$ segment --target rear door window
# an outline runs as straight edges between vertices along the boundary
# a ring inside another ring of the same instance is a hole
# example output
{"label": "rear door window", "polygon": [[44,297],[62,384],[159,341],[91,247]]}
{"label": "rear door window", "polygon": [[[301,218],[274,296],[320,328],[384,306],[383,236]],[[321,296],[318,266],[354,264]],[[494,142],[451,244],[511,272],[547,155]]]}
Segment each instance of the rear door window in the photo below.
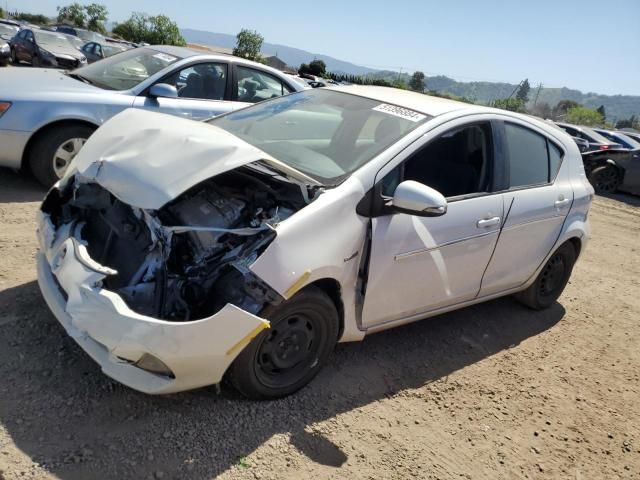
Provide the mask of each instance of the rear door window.
{"label": "rear door window", "polygon": [[506,145],[508,153],[509,163],[509,172],[510,186],[513,188],[543,184],[549,182],[549,158],[547,150],[547,141],[545,137],[527,128],[511,123],[505,123]]}
{"label": "rear door window", "polygon": [[273,75],[255,69],[242,66],[237,66],[237,100],[241,102],[254,103],[268,99],[278,97],[291,92],[290,88]]}

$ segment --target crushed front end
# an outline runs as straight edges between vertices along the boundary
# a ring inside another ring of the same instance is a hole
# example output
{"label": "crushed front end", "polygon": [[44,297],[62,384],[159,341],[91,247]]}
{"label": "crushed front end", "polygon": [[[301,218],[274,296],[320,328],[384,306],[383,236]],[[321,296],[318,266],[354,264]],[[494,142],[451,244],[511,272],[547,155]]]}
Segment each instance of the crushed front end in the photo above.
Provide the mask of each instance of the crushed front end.
{"label": "crushed front end", "polygon": [[228,367],[245,345],[270,323],[259,316],[264,307],[281,302],[281,296],[252,273],[249,267],[275,238],[277,225],[309,202],[309,192],[305,187],[262,169],[245,166],[216,176],[193,187],[157,210],[142,209],[121,201],[97,183],[80,175],[70,178],[49,192],[38,215],[39,252],[38,257],[38,280],[49,307],[71,336],[96,360],[107,375],[137,390],[156,394],[173,392],[219,383]]}

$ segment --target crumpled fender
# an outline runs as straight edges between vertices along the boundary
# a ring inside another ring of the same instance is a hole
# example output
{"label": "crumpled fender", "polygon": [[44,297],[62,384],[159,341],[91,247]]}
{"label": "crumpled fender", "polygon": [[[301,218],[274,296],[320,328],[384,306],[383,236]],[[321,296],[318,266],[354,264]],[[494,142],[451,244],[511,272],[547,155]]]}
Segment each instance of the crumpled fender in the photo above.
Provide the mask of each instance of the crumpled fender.
{"label": "crumpled fender", "polygon": [[358,273],[368,221],[356,213],[356,206],[365,193],[364,187],[356,177],[350,177],[340,188],[326,191],[309,205],[278,225],[276,237],[263,253],[250,267],[253,272],[286,299],[291,298],[297,291],[318,280],[327,278],[336,280],[340,285],[344,308],[344,333],[341,341],[360,340],[365,334],[358,330],[355,308]]}

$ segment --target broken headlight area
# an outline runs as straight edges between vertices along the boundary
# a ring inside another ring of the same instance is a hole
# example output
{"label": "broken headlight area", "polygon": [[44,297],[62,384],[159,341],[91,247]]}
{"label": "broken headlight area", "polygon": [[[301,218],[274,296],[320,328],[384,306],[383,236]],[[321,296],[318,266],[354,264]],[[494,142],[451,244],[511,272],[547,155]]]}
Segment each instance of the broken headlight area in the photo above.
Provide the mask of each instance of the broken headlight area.
{"label": "broken headlight area", "polygon": [[156,211],[144,210],[123,203],[98,184],[73,179],[61,190],[52,190],[41,207],[50,218],[56,230],[64,224],[75,223],[81,226],[81,239],[93,260],[118,272],[102,280],[103,287],[120,295],[131,309],[141,314],[167,320],[184,321],[211,316],[229,303],[256,315],[266,304],[277,304],[283,298],[252,273],[249,267],[276,236],[275,226],[305,206],[308,200],[300,185],[245,167],[215,177],[197,185]]}

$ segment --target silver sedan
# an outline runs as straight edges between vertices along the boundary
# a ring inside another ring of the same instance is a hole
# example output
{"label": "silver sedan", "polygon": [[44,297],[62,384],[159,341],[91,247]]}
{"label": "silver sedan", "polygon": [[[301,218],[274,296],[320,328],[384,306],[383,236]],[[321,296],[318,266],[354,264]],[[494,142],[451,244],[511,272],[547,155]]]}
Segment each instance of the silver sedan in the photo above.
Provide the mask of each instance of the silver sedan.
{"label": "silver sedan", "polygon": [[70,72],[45,69],[8,69],[0,72],[0,166],[29,169],[42,184],[49,186],[59,179],[92,133],[103,123],[114,115],[127,108],[137,108],[172,114],[185,118],[203,120],[266,99],[305,89],[301,85],[279,71],[257,63],[226,55],[205,54],[186,48],[163,46],[153,46],[128,51]]}

